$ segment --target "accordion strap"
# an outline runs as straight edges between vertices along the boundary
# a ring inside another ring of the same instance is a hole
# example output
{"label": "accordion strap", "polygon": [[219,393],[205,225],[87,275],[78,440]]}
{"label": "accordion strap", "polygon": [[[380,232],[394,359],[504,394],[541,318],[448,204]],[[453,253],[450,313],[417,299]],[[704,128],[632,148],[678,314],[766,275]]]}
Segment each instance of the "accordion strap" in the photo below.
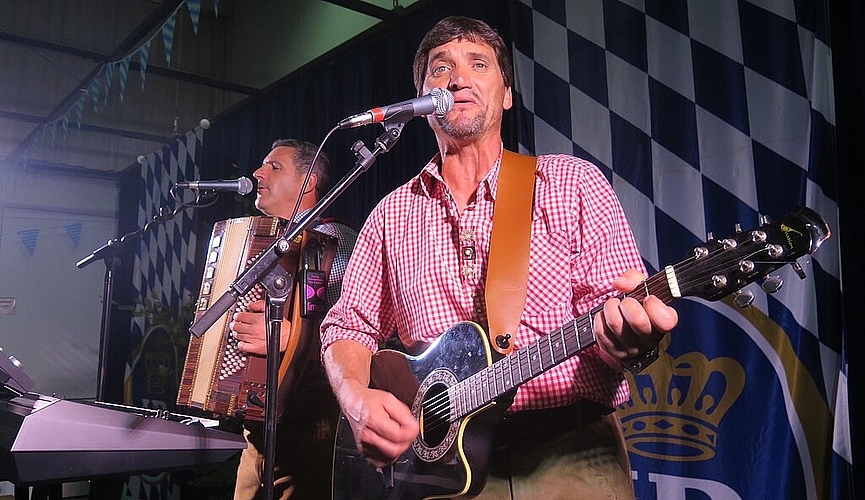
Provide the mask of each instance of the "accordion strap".
{"label": "accordion strap", "polygon": [[[305,268],[305,262],[310,262],[310,268],[325,272],[325,282],[327,282],[335,255],[337,242],[333,241],[323,246],[313,245],[308,241],[308,233],[304,231],[301,246],[298,270],[296,276],[288,317],[291,323],[289,331],[281,333],[288,336],[286,348],[282,355],[279,370],[279,395],[277,399],[277,415],[283,415],[291,393],[295,388],[310,361],[315,358],[320,341],[317,331],[323,316],[319,315],[311,316],[302,314],[303,304],[302,288],[303,284],[299,279]],[[311,253],[319,253],[319,256],[309,255]]]}

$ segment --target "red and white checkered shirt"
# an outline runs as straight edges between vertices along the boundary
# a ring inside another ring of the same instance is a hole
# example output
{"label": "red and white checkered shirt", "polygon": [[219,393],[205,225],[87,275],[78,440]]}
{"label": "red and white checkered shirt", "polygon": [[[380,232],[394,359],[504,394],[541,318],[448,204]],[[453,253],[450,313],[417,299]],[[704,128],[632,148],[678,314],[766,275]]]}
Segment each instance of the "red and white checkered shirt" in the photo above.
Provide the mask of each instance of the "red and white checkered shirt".
{"label": "red and white checkered shirt", "polygon": [[[374,352],[395,331],[408,349],[429,343],[454,324],[465,320],[487,326],[484,290],[500,159],[478,187],[476,200],[460,212],[439,172],[438,156],[414,178],[385,197],[372,212],[361,231],[345,275],[341,296],[322,324],[322,352],[339,338],[358,341]],[[614,191],[597,167],[584,160],[563,154],[538,157],[526,302],[514,348],[520,348],[595,307],[613,294],[611,282],[630,267],[645,271],[631,231]],[[596,345],[520,386],[510,411],[564,406],[582,398],[613,406],[628,400],[628,387],[621,371],[610,368],[599,356]]]}

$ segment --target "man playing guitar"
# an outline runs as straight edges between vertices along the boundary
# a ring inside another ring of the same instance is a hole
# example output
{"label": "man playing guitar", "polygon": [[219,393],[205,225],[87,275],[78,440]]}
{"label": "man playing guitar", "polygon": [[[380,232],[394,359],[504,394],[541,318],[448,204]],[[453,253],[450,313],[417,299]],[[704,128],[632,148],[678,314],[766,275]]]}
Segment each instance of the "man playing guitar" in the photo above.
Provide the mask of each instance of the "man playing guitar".
{"label": "man playing guitar", "polygon": [[[436,345],[436,349],[463,349],[442,332],[462,321],[486,327],[489,323],[485,299],[492,220],[503,153],[501,133],[502,113],[512,106],[513,69],[506,45],[498,33],[480,20],[454,16],[440,21],[425,35],[415,56],[414,79],[419,96],[441,87],[453,93],[455,105],[444,117],[428,116],[440,151],[414,178],[385,197],[372,212],[360,234],[344,279],[341,297],[322,324],[322,359],[358,452],[382,478],[383,499],[407,473],[402,472],[400,457],[418,443],[433,439],[423,433],[424,419],[397,395],[370,385],[373,354],[395,331],[408,352],[419,353],[441,336],[452,345]],[[611,187],[598,168],[587,161],[568,155],[543,155],[536,163],[526,301],[513,342],[517,349],[535,342],[560,325],[600,306],[588,324],[596,344],[506,394],[509,404],[494,435],[492,461],[480,470],[462,467],[463,484],[444,496],[475,495],[482,499],[635,498],[620,422],[612,409],[630,397],[623,370],[647,366],[665,334],[677,325],[677,313],[651,293],[641,300],[614,297],[634,289],[646,276],[627,219]],[[469,462],[473,438],[456,428],[461,444],[452,452],[461,456],[447,462]],[[423,469],[428,458],[422,456],[413,470],[418,478],[430,476]],[[363,486],[346,493],[347,498],[362,494]],[[404,493],[403,498],[426,497],[427,493]]]}

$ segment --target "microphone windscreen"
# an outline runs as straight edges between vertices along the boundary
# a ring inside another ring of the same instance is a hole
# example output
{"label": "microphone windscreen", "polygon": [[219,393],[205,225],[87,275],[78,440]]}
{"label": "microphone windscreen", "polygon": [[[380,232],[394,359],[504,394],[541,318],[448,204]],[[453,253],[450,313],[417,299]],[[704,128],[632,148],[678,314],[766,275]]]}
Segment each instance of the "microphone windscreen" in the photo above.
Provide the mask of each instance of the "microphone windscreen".
{"label": "microphone windscreen", "polygon": [[435,113],[438,117],[442,117],[452,109],[454,105],[454,99],[453,95],[449,90],[442,88],[434,88],[429,93],[435,97],[435,102],[436,108]]}
{"label": "microphone windscreen", "polygon": [[245,195],[253,191],[253,182],[249,178],[245,177],[239,177],[238,180],[238,194]]}

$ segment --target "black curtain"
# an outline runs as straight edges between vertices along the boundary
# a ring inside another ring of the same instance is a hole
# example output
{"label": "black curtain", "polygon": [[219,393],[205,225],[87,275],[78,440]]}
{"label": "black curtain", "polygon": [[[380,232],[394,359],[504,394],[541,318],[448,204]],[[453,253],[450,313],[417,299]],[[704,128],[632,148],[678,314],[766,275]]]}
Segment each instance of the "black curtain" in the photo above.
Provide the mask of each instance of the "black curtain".
{"label": "black curtain", "polygon": [[865,8],[859,0],[830,0],[831,36],[835,90],[837,155],[839,178],[840,243],[845,314],[843,320],[846,325],[849,347],[848,391],[849,389],[851,435],[854,454],[854,491],[865,491],[865,471],[859,451],[863,449],[863,430],[858,424],[863,416],[863,402],[855,396],[862,386],[863,368],[858,362],[865,349],[865,342],[862,335],[865,331],[865,322],[857,312],[865,301],[865,295],[858,285],[865,277],[861,260],[860,212],[863,186],[862,171],[865,166],[860,148],[865,137],[865,41]]}

